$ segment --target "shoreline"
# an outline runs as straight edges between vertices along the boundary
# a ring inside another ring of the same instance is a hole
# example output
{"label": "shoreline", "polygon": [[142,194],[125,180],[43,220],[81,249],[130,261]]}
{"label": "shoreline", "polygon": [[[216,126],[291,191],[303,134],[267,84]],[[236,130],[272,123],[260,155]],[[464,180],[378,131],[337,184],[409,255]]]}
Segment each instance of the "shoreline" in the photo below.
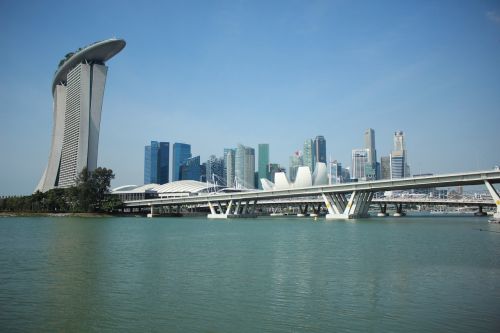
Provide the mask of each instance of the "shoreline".
{"label": "shoreline", "polygon": [[61,213],[39,212],[0,212],[0,217],[97,217],[101,218],[102,217],[113,217],[117,215],[107,213],[67,213],[69,212]]}

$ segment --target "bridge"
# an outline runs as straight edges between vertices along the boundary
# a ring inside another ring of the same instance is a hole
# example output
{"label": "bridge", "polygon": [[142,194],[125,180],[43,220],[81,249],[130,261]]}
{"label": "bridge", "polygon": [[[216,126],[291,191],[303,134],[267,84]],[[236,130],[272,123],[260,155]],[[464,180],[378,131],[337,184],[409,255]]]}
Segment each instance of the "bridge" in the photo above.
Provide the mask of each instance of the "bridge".
{"label": "bridge", "polygon": [[150,207],[150,216],[154,216],[155,209],[185,206],[196,206],[205,205],[209,207],[210,211],[207,218],[223,218],[251,216],[255,214],[255,208],[259,202],[279,199],[294,198],[322,199],[328,211],[326,219],[346,219],[367,217],[375,192],[408,190],[422,188],[445,187],[476,185],[485,185],[491,195],[496,206],[495,218],[500,218],[500,196],[491,184],[500,183],[500,170],[460,173],[387,180],[381,180],[364,182],[294,188],[281,190],[263,191],[257,190],[248,192],[228,193],[221,194],[215,193],[194,196],[180,197],[158,198],[142,200],[133,200],[124,202],[124,207],[135,208]]}

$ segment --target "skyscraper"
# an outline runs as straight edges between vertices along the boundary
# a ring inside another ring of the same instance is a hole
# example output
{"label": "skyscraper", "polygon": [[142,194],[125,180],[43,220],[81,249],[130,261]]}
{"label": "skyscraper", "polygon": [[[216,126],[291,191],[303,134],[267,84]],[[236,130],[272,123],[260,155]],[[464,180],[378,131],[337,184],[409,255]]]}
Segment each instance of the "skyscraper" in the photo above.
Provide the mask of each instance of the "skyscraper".
{"label": "skyscraper", "polygon": [[341,163],[336,160],[334,161],[329,163],[329,184],[334,185],[332,184],[337,184],[342,183],[342,167]]}
{"label": "skyscraper", "polygon": [[200,155],[199,156],[189,158],[181,165],[180,170],[180,179],[178,180],[193,180],[200,181],[201,176]]}
{"label": "skyscraper", "polygon": [[189,144],[181,143],[173,143],[173,150],[172,173],[172,181],[180,180],[181,172],[181,167],[187,159],[191,158],[191,147]]}
{"label": "skyscraper", "polygon": [[314,173],[315,161],[316,161],[314,145],[313,140],[309,139],[308,139],[304,142],[302,158],[303,162],[303,166],[308,166],[312,174],[313,171]]}
{"label": "skyscraper", "polygon": [[145,146],[144,169],[144,183],[147,184],[153,183],[158,184],[164,184],[169,182],[169,142],[163,142],[151,141],[151,145]]}
{"label": "skyscraper", "polygon": [[[314,150],[315,162],[313,166],[314,168],[315,166],[317,161],[318,162],[326,163],[326,142],[325,138],[321,135],[320,135],[315,138],[314,143]],[[312,172],[315,170],[313,169],[310,171]]]}
{"label": "skyscraper", "polygon": [[371,164],[375,165],[377,161],[377,158],[375,144],[375,132],[372,128],[368,128],[367,130],[366,128],[364,135],[365,147],[368,151],[368,162]]}
{"label": "skyscraper", "polygon": [[366,180],[366,167],[368,163],[368,149],[353,149],[352,152],[352,173],[351,178],[353,179]]}
{"label": "skyscraper", "polygon": [[224,176],[226,180],[226,186],[231,188],[235,186],[235,156],[236,152],[235,149],[224,148]]}
{"label": "skyscraper", "polygon": [[289,171],[289,180],[293,182],[294,181],[295,181],[298,169],[301,166],[303,166],[303,157],[300,151],[296,151],[290,158]]}
{"label": "skyscraper", "polygon": [[390,179],[391,177],[390,160],[390,156],[382,156],[381,159],[380,166],[381,164],[380,171],[380,179]]}
{"label": "skyscraper", "polygon": [[63,188],[75,185],[78,174],[85,168],[92,172],[97,166],[98,144],[104,90],[108,67],[104,63],[125,48],[125,41],[121,39],[109,39],[92,44],[73,53],[68,53],[60,63],[52,83],[54,125],[52,135],[51,149],[47,166],[36,189],[44,192],[57,187]]}
{"label": "skyscraper", "polygon": [[207,181],[208,181],[212,183],[221,183],[221,180],[225,185],[227,180],[223,179],[224,159],[222,158],[218,158],[214,155],[211,155],[206,163],[206,173]]}
{"label": "skyscraper", "polygon": [[254,188],[255,159],[255,151],[253,148],[242,146],[244,145],[239,144],[236,149],[235,164],[235,177],[238,184],[241,187],[250,189]]}
{"label": "skyscraper", "polygon": [[407,158],[407,154],[404,135],[403,131],[396,131],[394,134],[394,148],[390,156],[390,161],[391,179],[399,179],[404,178],[409,176],[409,168]]}
{"label": "skyscraper", "polygon": [[258,185],[260,189],[262,189],[262,185],[261,184],[260,179],[264,178],[266,179],[270,179],[269,168],[269,144],[259,144],[258,147],[258,180],[259,178]]}

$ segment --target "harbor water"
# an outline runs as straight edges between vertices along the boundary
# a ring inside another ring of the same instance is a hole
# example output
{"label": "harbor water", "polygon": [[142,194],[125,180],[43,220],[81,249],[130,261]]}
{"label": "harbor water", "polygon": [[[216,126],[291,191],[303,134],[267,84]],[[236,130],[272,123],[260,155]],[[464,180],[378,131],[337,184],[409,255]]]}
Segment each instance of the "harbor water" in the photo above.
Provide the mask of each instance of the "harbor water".
{"label": "harbor water", "polygon": [[0,332],[148,331],[157,332],[500,332],[500,225],[488,223],[485,217],[459,216],[419,216],[396,218],[392,217],[345,221],[288,217],[227,220],[208,220],[204,218],[152,218],[0,217]]}

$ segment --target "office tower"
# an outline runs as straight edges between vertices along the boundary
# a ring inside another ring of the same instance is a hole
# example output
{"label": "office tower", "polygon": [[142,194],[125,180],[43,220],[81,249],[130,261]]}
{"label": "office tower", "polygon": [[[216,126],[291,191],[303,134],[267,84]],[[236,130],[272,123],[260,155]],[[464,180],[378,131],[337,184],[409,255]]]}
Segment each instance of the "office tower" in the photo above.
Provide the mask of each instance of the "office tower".
{"label": "office tower", "polygon": [[391,177],[390,160],[390,156],[383,156],[381,157],[380,168],[380,179],[390,179]]}
{"label": "office tower", "polygon": [[226,181],[223,177],[224,163],[224,159],[222,158],[218,158],[214,155],[211,155],[206,163],[206,173],[207,181],[213,183],[221,184],[222,185],[226,185]]}
{"label": "office tower", "polygon": [[303,166],[303,157],[300,151],[296,151],[290,158],[289,171],[289,178],[291,182],[295,181],[297,173],[299,167]]}
{"label": "office tower", "polygon": [[345,182],[350,182],[351,177],[350,175],[350,171],[349,167],[345,167],[347,168],[342,168],[342,181]]}
{"label": "office tower", "polygon": [[304,143],[303,149],[302,160],[303,166],[308,166],[311,172],[311,174],[314,170],[316,158],[315,155],[314,143],[312,139],[307,139]]}
{"label": "office tower", "polygon": [[194,157],[188,158],[180,167],[181,172],[179,181],[180,180],[191,180],[200,181],[201,176],[200,157],[201,156],[198,156]]}
{"label": "office tower", "polygon": [[336,160],[333,160],[335,161],[329,163],[329,184],[334,185],[332,184],[337,184],[342,183],[342,164]]}
{"label": "office tower", "polygon": [[151,141],[151,145],[145,146],[144,169],[144,183],[147,184],[153,183],[158,184],[164,184],[169,182],[169,142],[163,142]]}
{"label": "office tower", "polygon": [[92,44],[73,53],[68,53],[65,58],[61,61],[52,82],[54,128],[52,132],[51,149],[47,166],[36,189],[45,192],[56,187],[63,188],[74,186],[79,173],[85,168],[92,172],[97,167],[98,145],[103,97],[108,67],[104,63],[125,48],[125,41],[121,39],[109,39]]}
{"label": "office tower", "polygon": [[235,186],[235,158],[236,150],[234,149],[230,149],[226,148],[225,150],[224,148],[224,171],[226,182],[226,186],[231,188]]}
{"label": "office tower", "polygon": [[369,128],[365,130],[364,136],[365,146],[364,148],[368,150],[368,162],[373,165],[375,165],[377,161],[377,158],[375,144],[375,132],[373,129]]}
{"label": "office tower", "polygon": [[[326,164],[326,142],[325,138],[321,135],[320,135],[315,138],[314,143],[314,153],[315,158],[314,160],[315,162],[313,166],[314,168],[316,164],[316,162],[321,162]],[[311,168],[311,172],[315,171]]]}
{"label": "office tower", "polygon": [[269,172],[269,144],[259,144],[258,147],[258,177],[259,181],[257,182],[260,189],[262,189],[262,185],[261,184],[260,179],[264,178],[266,179],[270,179]]}
{"label": "office tower", "polygon": [[255,159],[255,150],[252,148],[246,147],[240,144],[236,147],[235,164],[235,177],[238,187],[251,189],[254,188]]}
{"label": "office tower", "polygon": [[352,174],[351,178],[354,179],[362,180],[366,180],[366,166],[368,162],[368,150],[366,149],[353,149],[352,152]]}
{"label": "office tower", "polygon": [[206,174],[207,168],[206,162],[205,162],[200,165],[200,177],[199,181],[204,182],[208,181],[207,180]]}
{"label": "office tower", "polygon": [[379,173],[379,166],[377,161],[377,157],[375,145],[375,131],[369,127],[364,134],[365,148],[368,152],[368,161],[365,174],[367,180],[374,180],[378,179]]}
{"label": "office tower", "polygon": [[172,173],[172,181],[176,181],[182,179],[180,178],[181,172],[181,167],[184,163],[188,159],[192,157],[191,152],[191,147],[189,144],[181,143],[173,143],[173,150]]}
{"label": "office tower", "polygon": [[409,168],[407,158],[407,154],[404,135],[403,131],[396,131],[394,134],[394,148],[390,156],[390,161],[391,179],[399,179],[409,177]]}

